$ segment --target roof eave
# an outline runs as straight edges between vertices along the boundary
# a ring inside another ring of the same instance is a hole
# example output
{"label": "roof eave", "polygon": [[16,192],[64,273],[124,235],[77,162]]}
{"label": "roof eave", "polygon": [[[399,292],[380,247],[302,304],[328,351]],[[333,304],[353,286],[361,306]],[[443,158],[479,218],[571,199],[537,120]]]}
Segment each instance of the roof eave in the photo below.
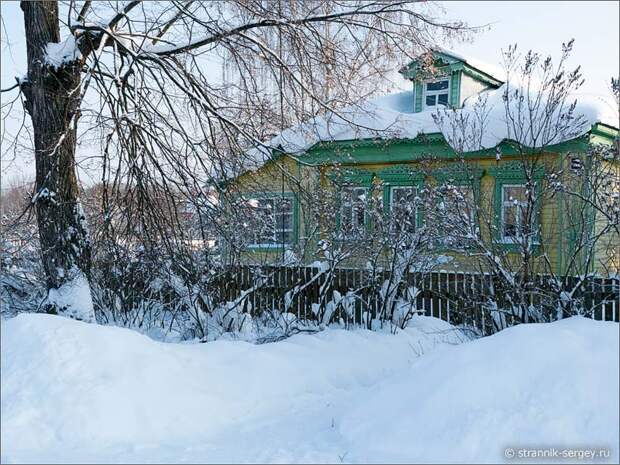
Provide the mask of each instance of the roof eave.
{"label": "roof eave", "polygon": [[[449,74],[455,71],[461,71],[475,79],[485,83],[494,88],[498,88],[505,83],[504,82],[477,68],[462,61],[451,63],[436,67],[437,71],[436,75],[440,75]],[[406,66],[400,69],[399,73],[403,75],[406,79],[414,80],[422,75],[424,79],[433,76],[431,75],[423,75],[424,71],[412,65],[413,62]]]}

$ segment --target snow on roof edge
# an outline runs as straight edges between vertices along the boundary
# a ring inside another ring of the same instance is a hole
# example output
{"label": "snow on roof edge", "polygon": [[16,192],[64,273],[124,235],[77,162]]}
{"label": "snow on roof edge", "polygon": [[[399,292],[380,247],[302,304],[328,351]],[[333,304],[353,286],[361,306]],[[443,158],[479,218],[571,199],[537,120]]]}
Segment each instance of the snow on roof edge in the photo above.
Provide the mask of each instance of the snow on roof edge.
{"label": "snow on roof edge", "polygon": [[[413,113],[413,91],[405,91],[383,95],[362,104],[343,109],[337,114],[330,114],[318,117],[293,127],[287,128],[262,147],[252,149],[246,153],[249,157],[244,167],[244,172],[257,170],[272,159],[272,150],[276,149],[294,156],[299,155],[321,142],[332,142],[369,139],[414,139],[422,134],[442,133],[451,146],[455,146],[446,133],[437,125],[433,116],[435,112],[429,110]],[[550,146],[582,135],[591,131],[595,124],[599,123],[617,130],[620,125],[616,114],[612,115],[613,105],[599,96],[583,95],[575,95],[578,101],[576,112],[585,118],[585,123],[578,133],[551,141]],[[493,148],[503,141],[510,139],[505,122],[504,103],[502,99],[504,84],[497,89],[485,91],[489,106],[488,124],[479,146],[463,146],[464,151],[469,152]],[[482,98],[473,96],[465,102],[463,108],[455,109],[455,113],[472,113]]]}
{"label": "snow on roof edge", "polygon": [[432,50],[454,57],[454,58],[464,62],[471,67],[503,83],[506,81],[506,74],[504,69],[496,65],[491,64],[473,57],[441,47],[437,47]]}

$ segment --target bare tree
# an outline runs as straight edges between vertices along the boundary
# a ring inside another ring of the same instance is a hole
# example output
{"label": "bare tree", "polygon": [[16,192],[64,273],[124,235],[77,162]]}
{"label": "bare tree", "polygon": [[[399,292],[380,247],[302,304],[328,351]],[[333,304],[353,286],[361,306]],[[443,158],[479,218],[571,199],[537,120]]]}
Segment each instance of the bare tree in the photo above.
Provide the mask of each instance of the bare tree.
{"label": "bare tree", "polygon": [[[24,13],[28,60],[28,78],[19,84],[25,96],[24,105],[32,120],[34,132],[35,157],[37,161],[36,193],[32,200],[36,207],[43,261],[49,289],[60,289],[65,282],[75,280],[77,274],[88,276],[90,269],[90,247],[84,214],[80,207],[75,169],[76,126],[81,92],[81,65],[76,60],[59,67],[49,64],[46,52],[48,45],[60,42],[60,28],[57,2],[21,2]],[[57,312],[56,303],[50,300],[50,311]],[[92,319],[92,315],[85,313],[83,318]],[[92,304],[83,303],[86,307],[92,309]]]}
{"label": "bare tree", "polygon": [[2,195],[0,202],[0,302],[1,312],[6,315],[15,314],[24,311],[35,311],[38,307],[42,293],[44,289],[38,237],[35,218],[28,206],[33,183],[15,179],[10,186],[3,186]]}
{"label": "bare tree", "polygon": [[[454,36],[470,31],[463,24],[438,21],[425,7],[416,7],[408,1],[310,2],[299,0],[289,6],[282,2],[248,0],[224,2],[175,1],[156,3],[138,2],[71,2],[59,4],[55,1],[23,2],[29,73],[15,85],[24,93],[24,107],[30,115],[34,133],[37,182],[32,202],[36,209],[51,312],[63,311],[83,319],[92,320],[88,282],[91,270],[91,246],[76,179],[76,140],[80,131],[98,131],[103,136],[102,181],[109,193],[132,192],[147,206],[149,192],[158,191],[170,198],[180,192],[188,198],[204,192],[206,180],[228,176],[233,168],[247,164],[244,155],[249,147],[261,144],[269,118],[265,105],[255,105],[265,95],[253,73],[256,62],[279,88],[281,115],[285,106],[298,119],[320,111],[335,110],[351,97],[347,76],[371,74],[385,69],[385,59],[398,51],[412,54],[431,46],[438,34]],[[216,82],[208,72],[208,58],[225,55],[243,99],[232,98],[226,90],[226,83]],[[81,284],[80,302],[70,300],[71,288]],[[343,93],[324,92],[336,83]],[[319,66],[324,71],[315,76],[311,73]],[[61,28],[68,36],[61,41]],[[376,46],[381,54],[370,51]],[[274,36],[279,48],[274,49]]]}
{"label": "bare tree", "polygon": [[[472,168],[463,156],[464,152],[485,149],[485,139],[494,133],[505,134],[504,145],[510,153],[504,155],[499,145],[496,154],[496,167],[489,169],[500,183],[501,167],[508,169],[514,182],[501,192],[496,188],[492,197],[503,196],[500,214],[493,208],[499,199],[481,195],[477,198],[463,196],[463,187],[471,191],[477,182],[459,186],[442,182],[433,193],[436,198],[457,197],[460,202],[451,202],[450,212],[429,208],[430,217],[441,226],[440,230],[453,240],[467,245],[463,252],[478,259],[480,272],[492,274],[497,300],[491,303],[500,330],[506,323],[505,317],[518,321],[543,320],[586,310],[574,298],[595,273],[594,255],[614,248],[618,242],[617,194],[618,176],[618,143],[610,145],[585,144],[575,153],[557,152],[556,144],[577,138],[590,130],[593,123],[581,114],[575,94],[583,82],[579,69],[566,70],[566,61],[574,45],[572,41],[563,45],[558,64],[531,51],[521,57],[513,46],[504,53],[507,82],[501,90],[501,101],[489,102],[485,94],[466,112],[440,111],[435,119],[461,158],[458,169],[467,170]],[[550,259],[560,242],[571,238],[569,251],[557,259],[563,262],[561,267]],[[543,204],[547,209],[559,202],[558,209],[547,215],[545,226],[541,218]],[[563,214],[562,222],[556,218]]]}

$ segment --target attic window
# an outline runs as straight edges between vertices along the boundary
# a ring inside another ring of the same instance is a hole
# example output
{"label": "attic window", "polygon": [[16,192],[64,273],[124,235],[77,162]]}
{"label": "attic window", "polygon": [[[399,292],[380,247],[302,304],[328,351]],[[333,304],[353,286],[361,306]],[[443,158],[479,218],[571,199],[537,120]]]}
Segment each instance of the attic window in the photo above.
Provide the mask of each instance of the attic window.
{"label": "attic window", "polygon": [[424,88],[424,97],[425,107],[435,107],[439,105],[448,106],[448,98],[450,83],[449,78],[438,80],[425,83]]}

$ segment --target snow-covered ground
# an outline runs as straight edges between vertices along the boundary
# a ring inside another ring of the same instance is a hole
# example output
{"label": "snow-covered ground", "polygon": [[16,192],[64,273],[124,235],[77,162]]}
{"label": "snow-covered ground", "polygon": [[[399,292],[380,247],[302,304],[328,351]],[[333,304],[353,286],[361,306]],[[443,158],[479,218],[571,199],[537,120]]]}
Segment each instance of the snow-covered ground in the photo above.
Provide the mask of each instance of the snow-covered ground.
{"label": "snow-covered ground", "polygon": [[470,341],[443,321],[417,316],[409,329],[396,335],[359,330],[349,331],[330,329],[314,335],[299,335],[278,343],[259,345],[238,341],[218,341],[206,344],[165,344],[122,328],[98,326],[46,315],[21,315],[2,322],[1,456],[3,462],[502,462],[506,446],[612,447],[610,462],[618,460],[619,417],[618,324],[574,318],[551,324],[521,325],[487,338]]}

